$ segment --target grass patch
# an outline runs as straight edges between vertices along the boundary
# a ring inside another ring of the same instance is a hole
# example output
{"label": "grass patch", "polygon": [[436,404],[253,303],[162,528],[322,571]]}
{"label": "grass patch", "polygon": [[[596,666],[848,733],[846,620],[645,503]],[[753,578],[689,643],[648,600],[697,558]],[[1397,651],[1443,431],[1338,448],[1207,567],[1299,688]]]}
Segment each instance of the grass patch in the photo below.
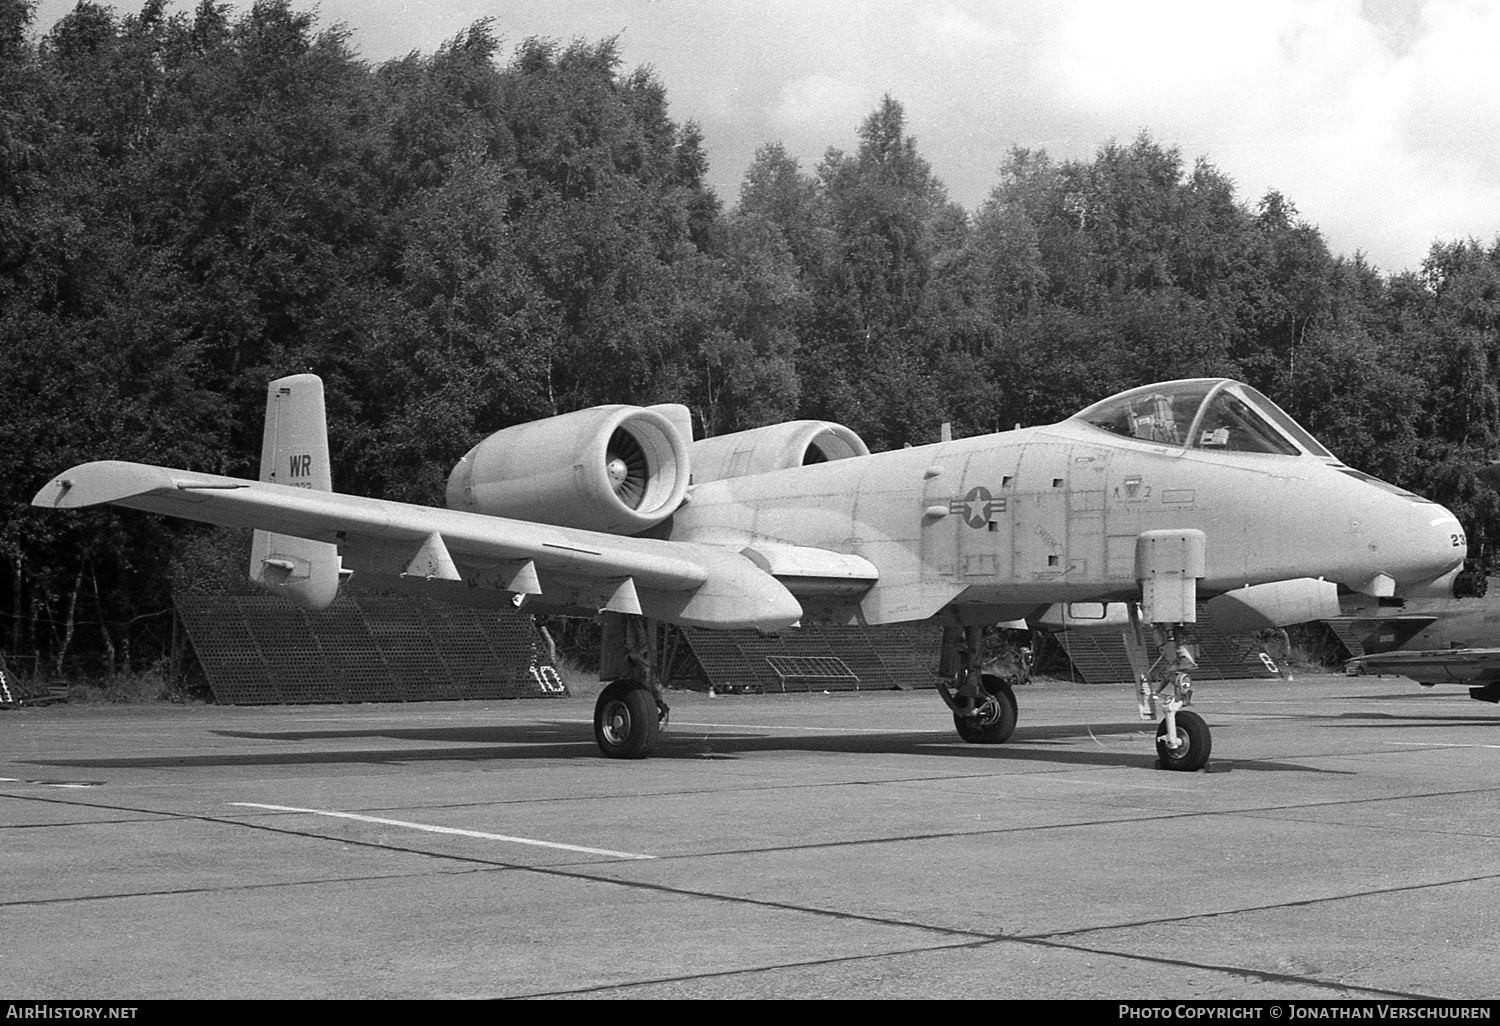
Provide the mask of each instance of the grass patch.
{"label": "grass patch", "polygon": [[68,702],[73,703],[150,704],[162,703],[183,704],[202,702],[201,698],[185,677],[178,675],[173,677],[164,660],[144,670],[129,670],[110,675],[99,681],[71,684],[68,689]]}

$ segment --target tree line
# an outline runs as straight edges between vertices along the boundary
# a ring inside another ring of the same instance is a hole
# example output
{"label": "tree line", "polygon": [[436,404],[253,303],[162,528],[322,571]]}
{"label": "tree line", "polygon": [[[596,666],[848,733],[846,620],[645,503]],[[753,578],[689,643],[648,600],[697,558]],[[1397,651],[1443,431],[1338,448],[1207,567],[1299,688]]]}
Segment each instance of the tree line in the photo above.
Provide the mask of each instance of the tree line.
{"label": "tree line", "polygon": [[1272,396],[1349,464],[1448,504],[1467,524],[1473,557],[1488,562],[1500,534],[1500,499],[1475,474],[1497,456],[1500,242],[1436,242],[1419,270],[1383,276],[1359,255],[1336,256],[1288,198],[1274,191],[1247,202],[1223,173],[1149,137],[1103,145],[1090,160],[1056,161],[1040,150],[1014,149],[977,210],[953,203],[908,131],[900,102],[887,96],[858,127],[858,146],[806,168],[774,141],[759,149],[731,204],[705,185],[709,161],[698,126],[670,117],[666,86],[648,69],[625,70],[616,43],[527,39],[503,53],[501,25],[482,20],[436,50],[371,65],[344,31],[271,0],[242,11],[204,0],[188,15],[149,0],[133,15],[85,1],[37,39],[33,0],[0,0],[0,645],[49,673],[105,674],[157,660],[168,642],[172,591],[243,575],[237,543],[193,525],[93,509],[66,515],[31,510],[30,496],[55,473],[79,461],[118,458],[254,477],[266,381],[307,370],[326,380],[336,487],[344,491],[437,504],[455,457],[496,428],[599,403],[686,402],[704,436],[802,416],[848,423],[876,449],[934,441],[944,421],[960,436],[1058,419],[1099,398],[1153,380],[1202,375],[1238,376]]}

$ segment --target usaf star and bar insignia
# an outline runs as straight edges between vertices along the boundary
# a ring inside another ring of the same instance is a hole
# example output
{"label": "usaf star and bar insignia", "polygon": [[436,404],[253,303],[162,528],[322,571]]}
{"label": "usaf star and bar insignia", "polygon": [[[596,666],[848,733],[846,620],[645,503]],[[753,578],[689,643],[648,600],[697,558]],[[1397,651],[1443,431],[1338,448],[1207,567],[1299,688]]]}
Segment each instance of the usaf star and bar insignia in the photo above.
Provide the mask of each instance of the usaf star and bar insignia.
{"label": "usaf star and bar insignia", "polygon": [[986,488],[980,486],[970,489],[962,499],[952,499],[949,504],[949,513],[962,517],[967,526],[977,529],[982,529],[999,513],[1004,513],[1007,508],[1007,499],[1003,496],[997,498]]}

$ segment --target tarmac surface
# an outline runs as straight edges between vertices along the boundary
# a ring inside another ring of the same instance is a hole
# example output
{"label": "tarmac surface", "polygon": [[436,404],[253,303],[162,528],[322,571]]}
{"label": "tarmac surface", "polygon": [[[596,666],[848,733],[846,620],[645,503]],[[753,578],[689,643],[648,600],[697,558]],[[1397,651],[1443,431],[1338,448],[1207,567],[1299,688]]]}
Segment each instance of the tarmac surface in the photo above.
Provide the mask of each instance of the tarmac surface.
{"label": "tarmac surface", "polygon": [[1155,769],[1154,725],[1138,721],[1130,688],[1043,680],[1020,690],[1021,724],[1006,746],[963,745],[934,692],[720,696],[673,693],[672,723],[653,759],[630,763],[600,758],[592,740],[593,686],[554,700],[276,708],[64,706],[0,712],[0,999],[589,997],[593,998],[1494,999],[1500,903],[1500,711],[1455,689],[1427,691],[1401,678],[1319,678],[1200,684],[1194,707],[1214,729],[1214,772],[1185,774]]}

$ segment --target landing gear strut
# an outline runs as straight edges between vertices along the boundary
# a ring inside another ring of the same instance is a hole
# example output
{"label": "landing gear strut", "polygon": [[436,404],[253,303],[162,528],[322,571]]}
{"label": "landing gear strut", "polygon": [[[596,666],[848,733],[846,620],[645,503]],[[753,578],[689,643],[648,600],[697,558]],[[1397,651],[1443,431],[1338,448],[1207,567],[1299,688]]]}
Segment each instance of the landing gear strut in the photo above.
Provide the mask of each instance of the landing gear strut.
{"label": "landing gear strut", "polygon": [[[1124,636],[1136,679],[1141,718],[1147,720],[1161,716],[1156,743],[1160,768],[1193,772],[1207,767],[1212,739],[1206,723],[1196,714],[1185,710],[1192,698],[1192,682],[1188,671],[1197,668],[1184,634],[1184,624],[1196,622],[1197,582],[1206,576],[1206,538],[1200,529],[1146,531],[1136,538],[1136,579],[1141,587],[1141,605],[1128,604],[1131,628]],[[1149,624],[1158,657],[1148,664],[1144,623]]]}
{"label": "landing gear strut", "polygon": [[980,744],[1001,744],[1011,737],[1018,719],[1018,707],[1012,686],[1019,678],[1008,678],[984,672],[983,627],[950,628],[944,628],[941,673],[952,680],[939,679],[938,691],[952,712],[956,729],[965,742]]}
{"label": "landing gear strut", "polygon": [[1205,721],[1197,714],[1186,709],[1192,698],[1192,682],[1188,671],[1197,667],[1183,637],[1181,625],[1151,624],[1160,657],[1144,670],[1137,654],[1144,649],[1140,622],[1131,609],[1136,644],[1131,654],[1136,670],[1140,715],[1145,720],[1162,717],[1157,731],[1156,746],[1160,768],[1183,771],[1196,771],[1207,767],[1212,745],[1211,733]]}
{"label": "landing gear strut", "polygon": [[653,635],[639,616],[609,612],[602,615],[601,675],[615,678],[599,693],[594,712],[595,740],[604,756],[623,759],[641,759],[651,755],[669,718],[669,710],[656,670]]}

